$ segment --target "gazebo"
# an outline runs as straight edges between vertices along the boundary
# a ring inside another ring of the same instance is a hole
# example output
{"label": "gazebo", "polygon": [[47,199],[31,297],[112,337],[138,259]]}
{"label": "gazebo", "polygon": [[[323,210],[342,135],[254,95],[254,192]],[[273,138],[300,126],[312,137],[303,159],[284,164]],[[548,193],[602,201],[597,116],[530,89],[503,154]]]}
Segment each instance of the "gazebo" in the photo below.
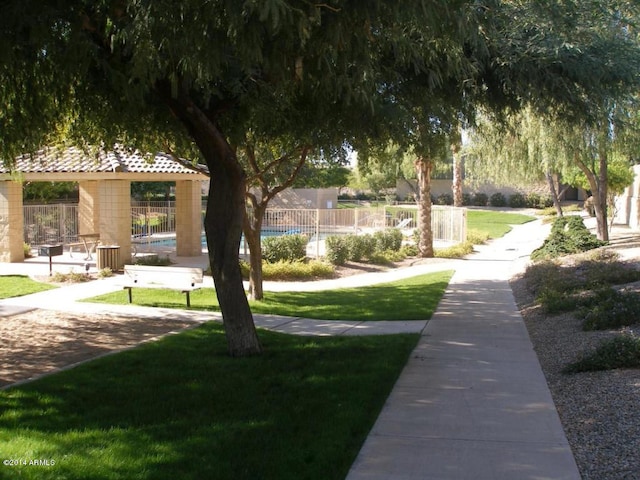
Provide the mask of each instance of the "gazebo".
{"label": "gazebo", "polygon": [[174,181],[176,202],[176,255],[181,256],[201,256],[201,182],[209,179],[208,172],[200,166],[190,168],[166,154],[144,155],[119,148],[109,152],[102,152],[95,158],[76,148],[61,150],[51,148],[17,158],[12,171],[0,165],[0,262],[20,262],[24,260],[24,229],[22,181],[77,181],[79,185],[78,235],[98,234],[102,245],[119,245],[119,267],[130,261],[132,252],[131,231],[131,196],[130,187],[132,181]]}

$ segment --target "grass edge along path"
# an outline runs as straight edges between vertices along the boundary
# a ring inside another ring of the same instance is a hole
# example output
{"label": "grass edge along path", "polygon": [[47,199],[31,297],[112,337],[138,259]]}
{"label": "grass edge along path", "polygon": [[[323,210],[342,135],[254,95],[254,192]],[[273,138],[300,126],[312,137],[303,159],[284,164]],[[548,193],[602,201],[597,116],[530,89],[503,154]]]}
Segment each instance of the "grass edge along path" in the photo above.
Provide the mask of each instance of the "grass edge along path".
{"label": "grass edge along path", "polygon": [[0,457],[17,464],[0,463],[0,478],[51,479],[234,479],[294,479],[343,480],[416,343],[418,334],[354,337],[300,337],[259,330],[265,352],[261,356],[239,359],[228,358],[222,326],[211,322],[120,354],[108,356],[0,393]]}
{"label": "grass edge along path", "polygon": [[486,234],[493,239],[499,238],[510,232],[514,225],[521,225],[536,220],[536,217],[527,214],[488,210],[474,209],[467,210],[467,229],[470,231],[478,231]]}
{"label": "grass edge along path", "polygon": [[57,288],[56,286],[51,285],[33,280],[26,275],[0,275],[0,299],[4,299],[21,296]]}
{"label": "grass edge along path", "polygon": [[[252,313],[271,314],[325,320],[342,320],[365,321],[394,320],[398,321],[413,320],[428,320],[435,310],[453,274],[451,269],[407,278],[392,282],[361,287],[305,292],[266,292],[263,300],[250,302]],[[133,290],[133,300],[135,305],[154,307],[175,308],[185,308],[184,294],[176,291],[138,288]],[[214,289],[206,288],[191,293],[191,308],[195,310],[209,310],[220,311]],[[83,301],[124,305],[128,304],[127,292],[122,290],[87,299]]]}

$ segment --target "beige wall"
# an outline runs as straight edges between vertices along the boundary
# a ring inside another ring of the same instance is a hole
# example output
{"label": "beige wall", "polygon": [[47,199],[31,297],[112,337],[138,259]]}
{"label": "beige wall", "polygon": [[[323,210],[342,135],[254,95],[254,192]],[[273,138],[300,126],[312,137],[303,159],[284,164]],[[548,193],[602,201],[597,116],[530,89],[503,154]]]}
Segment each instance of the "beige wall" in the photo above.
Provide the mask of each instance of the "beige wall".
{"label": "beige wall", "polygon": [[198,181],[176,181],[176,254],[179,256],[198,256],[202,254],[201,235],[202,230],[201,199],[201,183]]}
{"label": "beige wall", "polygon": [[24,260],[23,238],[24,234],[23,205],[22,194],[22,184],[11,181],[0,181],[0,262],[19,262]]}
{"label": "beige wall", "polygon": [[126,180],[104,180],[98,182],[99,206],[99,224],[100,242],[102,246],[109,246],[118,245],[120,249],[119,268],[131,261],[131,210],[130,181]]}
{"label": "beige wall", "polygon": [[[522,188],[506,186],[499,186],[489,183],[472,185],[463,182],[463,192],[471,194],[478,193],[485,193],[490,197],[492,194],[500,192],[507,197],[515,193],[528,193],[549,194],[549,189],[545,183],[533,184],[526,188]],[[452,180],[445,180],[435,179],[431,181],[431,193],[432,197],[437,197],[443,194],[447,194],[452,195]],[[410,185],[415,184],[415,180],[398,180],[396,190],[396,194],[402,201],[414,192]]]}
{"label": "beige wall", "polygon": [[296,194],[307,202],[310,208],[327,209],[337,208],[338,188],[324,188],[322,189],[292,189]]}
{"label": "beige wall", "polygon": [[78,217],[79,224],[78,231],[81,234],[99,233],[99,200],[98,181],[84,181],[79,183],[79,194]]}
{"label": "beige wall", "polygon": [[633,229],[640,229],[640,165],[635,165],[633,168],[635,176],[633,184],[625,190],[623,194],[617,197],[615,202],[616,208],[614,219],[614,223],[619,224],[627,225]]}

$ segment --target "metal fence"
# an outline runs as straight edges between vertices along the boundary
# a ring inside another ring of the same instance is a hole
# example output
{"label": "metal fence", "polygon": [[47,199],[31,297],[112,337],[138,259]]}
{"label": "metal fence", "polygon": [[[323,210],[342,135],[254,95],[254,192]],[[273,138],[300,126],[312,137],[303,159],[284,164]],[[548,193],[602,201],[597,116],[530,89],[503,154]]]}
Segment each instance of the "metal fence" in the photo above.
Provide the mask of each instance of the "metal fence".
{"label": "metal fence", "polygon": [[166,233],[175,232],[176,228],[175,217],[175,206],[154,206],[148,205],[146,206],[135,206],[131,207],[132,236],[135,237],[147,236],[155,233]]}
{"label": "metal fence", "polygon": [[45,244],[62,243],[73,243],[78,241],[78,206],[74,204],[52,204],[48,205],[26,205],[23,207],[24,223],[24,241],[33,246]]}
{"label": "metal fence", "polygon": [[[372,208],[312,209],[268,209],[263,220],[263,234],[270,235],[293,233],[302,233],[319,238],[332,234],[360,234],[391,227],[410,229],[417,227],[418,209],[409,207],[387,207]],[[78,206],[66,204],[52,204],[48,205],[24,205],[24,241],[34,246],[50,243],[74,243],[78,241]],[[145,237],[149,235],[163,233],[174,233],[176,228],[176,211],[174,202],[150,202],[143,204],[137,204],[131,207],[131,237]],[[466,209],[443,206],[432,206],[432,221],[433,237],[435,241],[458,243],[464,241],[466,236]]]}
{"label": "metal fence", "polygon": [[[303,209],[289,210],[273,209],[267,210],[263,223],[263,228],[266,232],[303,233],[314,235],[331,234],[357,234],[366,233],[386,228],[399,228],[405,230],[416,228],[418,224],[418,210],[414,207],[386,207],[373,208],[325,209]],[[463,242],[466,238],[466,209],[444,206],[433,206],[431,220],[434,240],[443,242],[458,243]]]}

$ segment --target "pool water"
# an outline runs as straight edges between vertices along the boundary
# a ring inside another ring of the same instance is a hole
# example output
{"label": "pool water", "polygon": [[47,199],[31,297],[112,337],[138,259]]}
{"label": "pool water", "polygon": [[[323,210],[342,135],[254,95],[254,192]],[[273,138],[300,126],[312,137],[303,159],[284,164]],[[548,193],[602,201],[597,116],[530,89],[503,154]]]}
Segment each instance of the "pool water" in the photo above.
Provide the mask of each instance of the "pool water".
{"label": "pool water", "polygon": [[[176,237],[168,237],[166,238],[158,238],[154,239],[140,238],[134,243],[141,245],[149,245],[159,247],[176,247]],[[261,239],[263,240],[268,237],[295,234],[301,232],[295,228],[284,232],[277,230],[263,230],[261,233]],[[207,248],[205,233],[201,235],[201,242],[202,248]],[[244,234],[241,239],[241,245],[244,241]]]}

